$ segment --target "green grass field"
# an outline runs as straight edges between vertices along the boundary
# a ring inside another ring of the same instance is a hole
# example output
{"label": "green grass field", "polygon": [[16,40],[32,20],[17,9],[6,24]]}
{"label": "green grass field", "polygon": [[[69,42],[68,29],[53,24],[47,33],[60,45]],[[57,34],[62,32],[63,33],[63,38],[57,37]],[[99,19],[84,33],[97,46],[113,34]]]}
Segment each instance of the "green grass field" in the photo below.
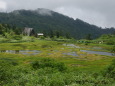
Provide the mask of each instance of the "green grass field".
{"label": "green grass field", "polygon": [[[104,76],[103,77],[103,73],[106,69],[112,62],[115,56],[109,56],[93,54],[88,54],[79,50],[83,49],[88,50],[93,49],[91,48],[98,45],[89,44],[91,45],[83,45],[75,43],[73,45],[80,46],[80,48],[76,48],[69,46],[64,46],[64,44],[72,44],[74,43],[69,42],[45,40],[37,40],[39,39],[36,40],[32,42],[8,43],[0,43],[0,69],[0,86],[113,86],[115,85],[114,81],[115,79],[110,77]],[[20,54],[6,53],[1,51],[5,51],[8,50],[37,50],[41,52],[35,55],[29,55],[33,52],[27,52],[30,53],[26,55],[22,54]],[[67,54],[73,52],[77,54],[74,55],[69,55]],[[105,45],[101,45],[98,47],[105,47]],[[96,51],[96,50],[94,48],[93,50]],[[101,51],[102,50],[97,50],[97,51]],[[106,46],[109,47],[111,46]],[[63,53],[68,53],[66,54]]]}

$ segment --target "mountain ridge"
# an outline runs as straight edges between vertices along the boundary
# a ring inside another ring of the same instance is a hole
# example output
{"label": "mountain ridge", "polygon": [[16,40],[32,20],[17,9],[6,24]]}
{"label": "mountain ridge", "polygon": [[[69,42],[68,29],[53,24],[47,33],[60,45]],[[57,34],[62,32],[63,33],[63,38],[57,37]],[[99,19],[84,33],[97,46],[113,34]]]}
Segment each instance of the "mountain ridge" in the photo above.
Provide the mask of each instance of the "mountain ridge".
{"label": "mountain ridge", "polygon": [[90,24],[79,19],[74,20],[74,19],[59,13],[55,12],[51,10],[42,8],[39,8],[35,10],[16,10],[9,13],[0,13],[0,23],[6,23],[8,24],[17,26],[22,28],[26,27],[30,27],[34,28],[36,32],[44,32],[50,34],[51,30],[55,32],[55,31],[59,31],[64,33],[63,34],[69,33],[72,37],[77,39],[84,38],[85,38],[87,34],[91,34],[92,36],[92,38],[96,38],[103,34],[110,34],[114,32],[115,30],[114,28],[110,28],[104,29],[95,25]]}

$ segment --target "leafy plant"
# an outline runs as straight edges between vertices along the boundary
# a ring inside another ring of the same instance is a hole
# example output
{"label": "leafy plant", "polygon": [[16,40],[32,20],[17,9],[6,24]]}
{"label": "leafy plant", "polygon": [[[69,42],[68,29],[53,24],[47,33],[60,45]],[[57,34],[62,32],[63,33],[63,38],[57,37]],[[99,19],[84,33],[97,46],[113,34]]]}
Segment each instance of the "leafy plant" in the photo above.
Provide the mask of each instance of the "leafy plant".
{"label": "leafy plant", "polygon": [[45,58],[43,59],[39,60],[41,61],[36,61],[32,63],[32,67],[35,69],[46,68],[47,67],[48,68],[49,67],[55,69],[55,70],[64,71],[67,69],[65,65],[63,64],[65,63],[58,62],[53,59]]}
{"label": "leafy plant", "polygon": [[104,76],[109,77],[115,79],[115,60],[113,60],[112,64],[106,68],[104,72],[103,73]]}
{"label": "leafy plant", "polygon": [[115,54],[115,45],[114,45],[111,50],[111,52],[114,52]]}
{"label": "leafy plant", "polygon": [[20,35],[14,35],[12,38],[16,40],[21,40],[22,38],[22,36]]}

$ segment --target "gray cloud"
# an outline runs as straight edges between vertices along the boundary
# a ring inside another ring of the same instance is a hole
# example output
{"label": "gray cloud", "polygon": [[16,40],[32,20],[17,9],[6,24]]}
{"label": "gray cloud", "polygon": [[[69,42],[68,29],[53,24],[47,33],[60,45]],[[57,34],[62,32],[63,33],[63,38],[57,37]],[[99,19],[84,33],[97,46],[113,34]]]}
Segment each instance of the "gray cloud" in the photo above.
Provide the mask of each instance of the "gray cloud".
{"label": "gray cloud", "polygon": [[6,10],[7,6],[7,3],[3,1],[0,1],[0,11],[2,11]]}
{"label": "gray cloud", "polygon": [[[115,20],[114,16],[115,14],[114,3],[115,5],[115,0],[0,0],[0,11],[2,10],[7,11],[12,11],[18,9],[34,9],[34,10],[38,8],[45,8],[56,11],[69,16],[74,18],[74,19],[78,18],[83,20],[89,23],[97,25],[103,27],[115,27]],[[2,3],[1,2],[3,2],[5,6],[1,6]],[[42,12],[38,12],[41,13],[45,13],[43,10]],[[48,13],[47,10],[46,12]]]}
{"label": "gray cloud", "polygon": [[41,15],[45,15],[43,16],[47,15],[52,16],[52,12],[48,9],[44,9],[38,8],[40,9],[34,10],[34,11]]}

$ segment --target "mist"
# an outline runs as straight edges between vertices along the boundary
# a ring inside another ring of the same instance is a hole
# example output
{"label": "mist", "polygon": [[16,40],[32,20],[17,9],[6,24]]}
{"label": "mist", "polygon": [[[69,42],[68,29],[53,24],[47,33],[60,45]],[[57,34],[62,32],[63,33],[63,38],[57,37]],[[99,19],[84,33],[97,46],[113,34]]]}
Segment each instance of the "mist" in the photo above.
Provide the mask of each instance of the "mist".
{"label": "mist", "polygon": [[23,9],[30,10],[28,9],[33,10],[35,10],[39,8],[43,8],[50,9],[48,10],[44,10],[46,11],[42,10],[38,12],[38,13],[42,15],[50,15],[51,17],[51,12],[49,10],[52,10],[63,14],[73,18],[75,19],[77,18],[82,19],[82,20],[91,24],[98,25],[96,26],[103,27],[115,27],[115,17],[114,19],[115,12],[115,8],[114,10],[115,4],[114,6],[115,2],[114,0],[100,0],[102,1],[98,0],[60,0],[56,1],[52,0],[0,0],[0,11],[3,12],[3,11],[6,12],[10,12],[16,10]]}

